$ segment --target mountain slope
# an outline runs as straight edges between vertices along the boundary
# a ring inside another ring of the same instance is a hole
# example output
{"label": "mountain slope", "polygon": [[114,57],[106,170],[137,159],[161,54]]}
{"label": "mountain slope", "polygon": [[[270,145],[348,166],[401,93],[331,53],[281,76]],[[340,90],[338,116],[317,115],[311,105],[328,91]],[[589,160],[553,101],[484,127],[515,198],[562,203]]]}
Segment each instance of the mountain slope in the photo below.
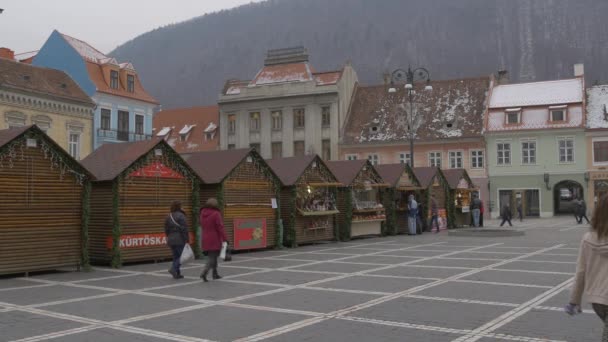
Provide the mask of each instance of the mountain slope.
{"label": "mountain slope", "polygon": [[250,79],[261,68],[266,49],[303,45],[308,48],[313,66],[320,71],[336,68],[351,60],[362,82],[369,84],[379,83],[383,72],[397,67],[424,66],[430,70],[432,78],[441,79],[489,74],[502,67],[510,71],[512,81],[541,80],[572,76],[572,64],[585,62],[587,81],[608,81],[608,45],[605,38],[608,34],[608,1],[602,0],[367,0],[271,0],[198,17],[185,22],[160,28],[144,34],[118,47],[112,54],[120,60],[130,60],[140,74],[146,89],[159,99],[165,108],[214,104],[225,80],[231,78]]}

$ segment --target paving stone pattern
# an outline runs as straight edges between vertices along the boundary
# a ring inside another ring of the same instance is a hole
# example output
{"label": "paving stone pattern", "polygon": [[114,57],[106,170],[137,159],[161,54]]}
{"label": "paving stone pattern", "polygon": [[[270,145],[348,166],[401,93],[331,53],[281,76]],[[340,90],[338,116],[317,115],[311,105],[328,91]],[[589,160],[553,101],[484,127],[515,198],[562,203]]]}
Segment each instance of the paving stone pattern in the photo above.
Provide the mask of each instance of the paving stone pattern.
{"label": "paving stone pattern", "polygon": [[[581,315],[570,317],[563,313],[562,307],[567,301],[578,251],[579,239],[586,230],[568,218],[526,220],[514,224],[527,232],[525,236],[494,238],[449,236],[445,233],[360,239],[344,243],[325,243],[292,249],[235,254],[232,262],[220,264],[222,280],[203,283],[199,278],[205,260],[197,260],[184,266],[185,279],[174,281],[167,272],[170,262],[126,266],[118,270],[99,266],[89,273],[66,271],[0,279],[0,341],[152,341],[424,341],[485,342],[508,341],[600,341],[602,325],[588,304]],[[489,219],[488,226],[495,226],[499,223]]]}

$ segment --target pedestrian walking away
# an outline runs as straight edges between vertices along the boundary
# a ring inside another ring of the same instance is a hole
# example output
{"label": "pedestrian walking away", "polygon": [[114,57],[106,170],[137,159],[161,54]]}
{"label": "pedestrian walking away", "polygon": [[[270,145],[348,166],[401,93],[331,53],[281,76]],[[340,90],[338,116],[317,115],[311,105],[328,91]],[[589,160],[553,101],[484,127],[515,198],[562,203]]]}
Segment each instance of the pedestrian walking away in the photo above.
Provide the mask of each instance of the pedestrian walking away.
{"label": "pedestrian walking away", "polygon": [[521,200],[518,200],[517,203],[517,207],[518,217],[521,223],[522,221],[523,223],[523,217],[522,204]]}
{"label": "pedestrian walking away", "polygon": [[582,224],[583,218],[584,218],[589,225],[590,221],[587,216],[586,214],[587,208],[586,203],[583,198],[579,199],[580,210],[579,215],[579,224]]}
{"label": "pedestrian walking away", "polygon": [[202,249],[207,255],[208,259],[204,269],[200,276],[200,277],[204,282],[208,281],[207,276],[209,271],[212,270],[212,275],[213,279],[222,279],[218,272],[218,257],[219,257],[223,242],[228,242],[225,232],[220,210],[219,209],[217,200],[214,198],[210,198],[200,211],[200,219],[202,230]]}
{"label": "pedestrian walking away", "polygon": [[409,195],[408,208],[408,225],[409,235],[416,235],[417,231],[416,230],[416,224],[417,218],[418,204],[415,199],[414,195]]}
{"label": "pedestrian walking away", "polygon": [[582,204],[579,198],[575,198],[573,201],[573,210],[576,222],[579,224],[583,223],[582,222],[581,211],[582,213]]}
{"label": "pedestrian walking away", "polygon": [[432,194],[431,197],[431,220],[430,227],[431,233],[433,228],[433,223],[435,223],[436,227],[436,233],[440,233],[440,227],[438,219],[438,203],[436,199],[434,194]]}
{"label": "pedestrian walking away", "polygon": [[180,201],[175,201],[171,203],[170,211],[165,220],[164,230],[166,235],[167,245],[171,248],[173,261],[172,262],[172,266],[169,272],[173,277],[175,279],[185,278],[181,275],[180,264],[180,258],[186,244],[189,243],[189,236],[185,213],[182,209]]}
{"label": "pedestrian walking away", "polygon": [[481,201],[476,193],[475,195],[474,193],[474,197],[471,203],[471,208],[473,219],[474,227],[479,227],[479,223],[481,210]]}
{"label": "pedestrian walking away", "polygon": [[508,222],[510,227],[511,225],[512,227],[511,218],[511,213],[510,206],[507,204],[506,204],[502,207],[501,211],[502,221],[500,225],[502,227],[506,221],[507,222]]}
{"label": "pedestrian walking away", "polygon": [[581,307],[581,301],[584,293],[587,301],[591,303],[594,310],[603,323],[604,327],[601,342],[608,342],[608,231],[608,195],[604,195],[596,207],[591,224],[591,228],[589,232],[585,233],[581,241],[576,271],[569,303],[565,307],[566,313],[573,315],[582,312]]}
{"label": "pedestrian walking away", "polygon": [[480,208],[480,227],[483,227],[484,225],[484,216],[485,210],[484,205],[482,200],[480,203],[481,207]]}

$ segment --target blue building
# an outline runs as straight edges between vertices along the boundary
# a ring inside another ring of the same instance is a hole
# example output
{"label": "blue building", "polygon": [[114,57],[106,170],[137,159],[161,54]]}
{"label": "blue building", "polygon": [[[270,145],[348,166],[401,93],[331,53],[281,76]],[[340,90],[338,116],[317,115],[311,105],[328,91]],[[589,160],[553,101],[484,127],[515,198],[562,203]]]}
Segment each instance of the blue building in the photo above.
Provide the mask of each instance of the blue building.
{"label": "blue building", "polygon": [[85,42],[61,33],[55,30],[47,40],[33,60],[32,65],[47,67],[62,70],[72,77],[87,94],[92,98],[96,105],[94,113],[93,134],[93,145],[95,149],[105,143],[133,141],[151,139],[152,133],[153,113],[159,105],[157,100],[145,91],[134,68],[131,63],[118,63],[114,58],[107,56]]}

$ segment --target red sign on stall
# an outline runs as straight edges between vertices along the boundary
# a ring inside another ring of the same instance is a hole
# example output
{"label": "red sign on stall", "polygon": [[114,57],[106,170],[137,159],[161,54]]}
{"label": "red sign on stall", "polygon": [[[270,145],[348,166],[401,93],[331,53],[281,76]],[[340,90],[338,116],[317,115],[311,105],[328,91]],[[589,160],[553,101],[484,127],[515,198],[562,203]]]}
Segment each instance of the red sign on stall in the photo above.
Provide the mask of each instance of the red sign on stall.
{"label": "red sign on stall", "polygon": [[234,219],[234,250],[266,248],[267,244],[267,230],[266,219],[262,218],[253,218],[249,219]]}
{"label": "red sign on stall", "polygon": [[150,177],[169,178],[180,179],[185,177],[173,169],[168,167],[161,162],[154,162],[135,171],[130,174],[131,177]]}

